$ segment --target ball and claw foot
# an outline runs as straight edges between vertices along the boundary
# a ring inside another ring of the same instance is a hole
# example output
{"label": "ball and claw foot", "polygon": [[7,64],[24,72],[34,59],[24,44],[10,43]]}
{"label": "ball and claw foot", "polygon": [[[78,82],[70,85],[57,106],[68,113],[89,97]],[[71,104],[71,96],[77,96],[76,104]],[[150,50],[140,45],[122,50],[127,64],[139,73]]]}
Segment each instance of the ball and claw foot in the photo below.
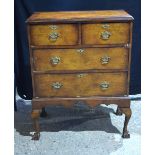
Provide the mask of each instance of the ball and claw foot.
{"label": "ball and claw foot", "polygon": [[32,140],[39,140],[40,136],[40,133],[35,132],[32,137]]}
{"label": "ball and claw foot", "polygon": [[123,133],[122,138],[130,138],[130,133],[129,135],[128,131],[127,131]]}
{"label": "ball and claw foot", "polygon": [[35,132],[34,133],[32,137],[32,140],[39,140],[40,136],[40,129],[39,122],[40,110],[33,110],[31,114],[31,116],[33,120],[33,124]]}
{"label": "ball and claw foot", "polygon": [[40,117],[44,118],[47,117],[48,114],[47,113],[45,110],[45,108],[42,108],[42,110],[40,114]]}

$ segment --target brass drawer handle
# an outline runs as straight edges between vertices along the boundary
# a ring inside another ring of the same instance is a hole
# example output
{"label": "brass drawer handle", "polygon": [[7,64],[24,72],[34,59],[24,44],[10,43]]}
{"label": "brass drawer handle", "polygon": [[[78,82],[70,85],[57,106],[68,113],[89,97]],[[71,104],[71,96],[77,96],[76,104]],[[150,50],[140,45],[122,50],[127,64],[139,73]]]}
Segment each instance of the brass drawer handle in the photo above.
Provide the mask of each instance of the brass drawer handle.
{"label": "brass drawer handle", "polygon": [[85,50],[83,49],[77,49],[77,52],[81,54],[85,52]]}
{"label": "brass drawer handle", "polygon": [[101,32],[101,37],[100,35],[101,39],[106,40],[108,40],[110,38],[111,34],[109,31],[103,31],[105,32]]}
{"label": "brass drawer handle", "polygon": [[105,82],[100,83],[100,88],[103,90],[105,90],[109,88],[109,83],[107,81],[103,81]]}
{"label": "brass drawer handle", "polygon": [[60,34],[56,32],[53,32],[49,34],[49,40],[54,42],[57,41],[57,40],[60,36]]}
{"label": "brass drawer handle", "polygon": [[102,28],[108,29],[110,26],[109,24],[102,24]]}
{"label": "brass drawer handle", "polygon": [[108,56],[104,56],[100,59],[102,65],[103,64],[108,64],[110,59],[112,59]]}
{"label": "brass drawer handle", "polygon": [[59,64],[61,59],[59,58],[61,57],[55,56],[53,57],[51,57],[50,62],[54,65],[55,65]]}
{"label": "brass drawer handle", "polygon": [[55,89],[60,89],[63,85],[63,84],[59,82],[56,82],[52,83],[52,88]]}

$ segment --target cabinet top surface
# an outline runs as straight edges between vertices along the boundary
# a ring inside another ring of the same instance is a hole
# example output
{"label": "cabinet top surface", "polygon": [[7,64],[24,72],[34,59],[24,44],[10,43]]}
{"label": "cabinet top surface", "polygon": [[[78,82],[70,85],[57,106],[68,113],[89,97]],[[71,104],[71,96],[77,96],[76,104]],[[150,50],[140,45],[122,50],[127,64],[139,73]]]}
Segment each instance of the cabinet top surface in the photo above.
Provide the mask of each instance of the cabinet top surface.
{"label": "cabinet top surface", "polygon": [[121,10],[105,10],[101,11],[68,11],[46,12],[37,12],[33,14],[28,18],[26,22],[31,23],[49,22],[74,22],[91,21],[101,21],[99,20],[106,21],[124,21],[133,20],[133,17],[126,12],[127,11]]}

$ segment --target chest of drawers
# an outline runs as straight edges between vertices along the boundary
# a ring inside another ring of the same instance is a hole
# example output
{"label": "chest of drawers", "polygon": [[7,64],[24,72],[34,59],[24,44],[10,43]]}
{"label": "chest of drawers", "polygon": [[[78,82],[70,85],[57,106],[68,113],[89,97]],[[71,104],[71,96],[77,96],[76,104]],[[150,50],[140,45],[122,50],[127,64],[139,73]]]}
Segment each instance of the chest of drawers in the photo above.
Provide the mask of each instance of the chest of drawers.
{"label": "chest of drawers", "polygon": [[122,137],[125,138],[129,138],[130,136],[128,132],[127,127],[131,114],[129,92],[130,70],[132,36],[132,25],[133,17],[124,11],[122,10],[110,10],[108,11],[86,11],[64,12],[38,12],[33,14],[27,21],[31,67],[33,90],[32,109],[32,113],[31,115],[34,121],[34,126],[35,132],[33,138],[34,140],[38,140],[40,135],[39,128],[39,122],[38,120],[40,115],[41,109],[49,105],[62,105],[68,107],[72,106],[80,100],[92,108],[100,104],[117,104],[118,106],[116,113],[118,115],[125,114],[125,119]]}

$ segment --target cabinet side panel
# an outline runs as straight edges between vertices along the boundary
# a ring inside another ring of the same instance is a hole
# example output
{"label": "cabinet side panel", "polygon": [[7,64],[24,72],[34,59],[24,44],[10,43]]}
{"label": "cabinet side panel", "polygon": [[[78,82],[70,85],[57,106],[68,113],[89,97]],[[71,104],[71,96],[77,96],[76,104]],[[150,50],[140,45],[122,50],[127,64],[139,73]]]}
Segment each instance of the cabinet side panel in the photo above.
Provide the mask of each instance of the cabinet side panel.
{"label": "cabinet side panel", "polygon": [[31,68],[31,73],[32,83],[33,95],[34,98],[35,94],[35,90],[34,87],[35,89],[34,84],[33,69],[33,61],[32,50],[30,46],[31,39],[30,36],[30,27],[28,23],[27,28],[28,39],[29,47],[29,56]]}

